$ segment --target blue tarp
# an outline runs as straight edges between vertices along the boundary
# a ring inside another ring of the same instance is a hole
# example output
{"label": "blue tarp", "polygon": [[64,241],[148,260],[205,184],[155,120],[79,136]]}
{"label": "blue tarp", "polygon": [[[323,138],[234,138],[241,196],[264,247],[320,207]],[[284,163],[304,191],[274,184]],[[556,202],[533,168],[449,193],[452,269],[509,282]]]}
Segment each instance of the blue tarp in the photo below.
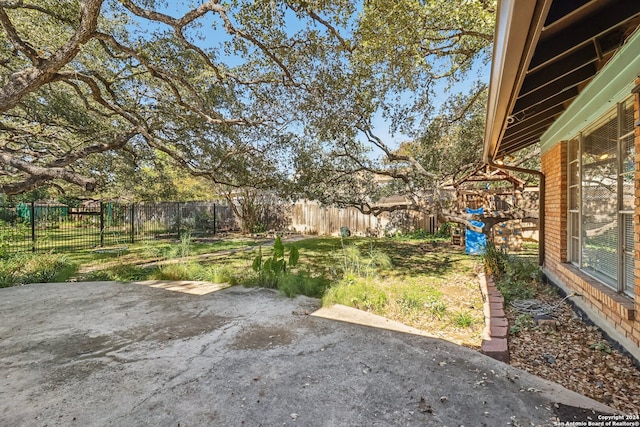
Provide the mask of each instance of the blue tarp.
{"label": "blue tarp", "polygon": [[[486,236],[482,233],[477,232],[467,229],[465,235],[465,250],[467,254],[478,255],[483,255],[486,251]],[[484,227],[484,222],[471,220],[471,224],[478,227]]]}
{"label": "blue tarp", "polygon": [[478,214],[483,215],[484,213],[484,209],[485,208],[481,207],[477,209],[472,209],[467,207],[466,209],[466,213],[471,214]]}

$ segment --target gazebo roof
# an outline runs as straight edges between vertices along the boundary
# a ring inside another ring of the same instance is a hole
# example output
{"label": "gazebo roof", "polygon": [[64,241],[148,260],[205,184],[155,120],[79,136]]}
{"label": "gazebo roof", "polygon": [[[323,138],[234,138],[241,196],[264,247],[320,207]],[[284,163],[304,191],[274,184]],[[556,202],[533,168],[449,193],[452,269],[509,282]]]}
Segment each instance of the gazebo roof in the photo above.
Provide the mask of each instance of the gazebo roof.
{"label": "gazebo roof", "polygon": [[520,179],[506,171],[494,168],[488,165],[481,165],[469,174],[454,183],[453,185],[456,189],[463,184],[469,182],[483,182],[506,181],[510,183],[517,188],[524,188],[526,182]]}

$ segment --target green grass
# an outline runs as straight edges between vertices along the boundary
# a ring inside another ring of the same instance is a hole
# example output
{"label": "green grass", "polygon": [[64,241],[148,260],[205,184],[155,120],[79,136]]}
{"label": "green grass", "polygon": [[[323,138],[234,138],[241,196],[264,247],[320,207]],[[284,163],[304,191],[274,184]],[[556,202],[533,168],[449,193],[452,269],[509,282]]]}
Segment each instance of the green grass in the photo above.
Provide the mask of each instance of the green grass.
{"label": "green grass", "polygon": [[[323,299],[323,305],[338,303],[368,311],[422,329],[436,332],[443,335],[454,334],[460,342],[476,347],[480,340],[482,324],[482,302],[473,268],[482,260],[462,253],[462,249],[434,240],[403,238],[367,239],[351,238],[344,241],[345,250],[338,246],[339,238],[334,244],[334,271],[338,272],[337,280],[327,291]],[[388,255],[389,263],[376,264],[374,271],[355,268],[343,269],[342,265],[351,266],[358,263],[367,265],[373,250]],[[321,244],[331,245],[331,241]],[[359,259],[355,249],[359,250]]]}
{"label": "green grass", "polygon": [[312,297],[321,298],[330,285],[330,280],[324,277],[314,277],[303,271],[295,274],[288,274],[282,277],[278,285],[278,289],[284,294],[289,297],[294,297],[298,295],[304,295]]}
{"label": "green grass", "polygon": [[388,293],[382,287],[359,278],[346,278],[329,289],[323,299],[323,305],[330,305],[338,303],[364,310],[371,311],[382,314],[386,311],[390,298]]}
{"label": "green grass", "polygon": [[473,315],[467,310],[460,312],[456,313],[452,318],[453,324],[460,328],[468,328],[472,326],[476,321]]}
{"label": "green grass", "polygon": [[68,275],[74,271],[74,267],[67,258],[61,255],[51,254],[20,254],[0,259],[0,287],[7,287],[29,283],[42,283],[64,281]]}
{"label": "green grass", "polygon": [[[180,258],[184,251],[182,241],[152,240],[127,245],[125,250],[82,250],[65,255],[75,264],[85,266],[97,266],[114,262],[124,264],[135,264],[160,260]],[[194,256],[244,248],[257,245],[259,242],[253,239],[233,239],[229,240],[217,240],[206,243],[190,243],[187,256]]]}

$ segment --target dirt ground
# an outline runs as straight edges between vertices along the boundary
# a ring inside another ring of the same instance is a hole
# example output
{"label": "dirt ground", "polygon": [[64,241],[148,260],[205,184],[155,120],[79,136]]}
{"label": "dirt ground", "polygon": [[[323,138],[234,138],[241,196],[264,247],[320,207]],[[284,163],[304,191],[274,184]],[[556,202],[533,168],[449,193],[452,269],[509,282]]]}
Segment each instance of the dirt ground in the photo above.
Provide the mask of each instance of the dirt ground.
{"label": "dirt ground", "polygon": [[613,411],[606,406],[466,348],[436,338],[410,333],[415,331],[376,316],[339,306],[318,311],[320,301],[304,297],[288,299],[271,290],[234,287],[225,289],[204,283],[136,283],[95,282],[28,285],[0,290],[0,425],[41,426],[119,426],[142,425],[165,426],[250,426],[273,425],[336,426],[360,425],[447,426],[554,425],[563,406],[587,408],[586,413]]}

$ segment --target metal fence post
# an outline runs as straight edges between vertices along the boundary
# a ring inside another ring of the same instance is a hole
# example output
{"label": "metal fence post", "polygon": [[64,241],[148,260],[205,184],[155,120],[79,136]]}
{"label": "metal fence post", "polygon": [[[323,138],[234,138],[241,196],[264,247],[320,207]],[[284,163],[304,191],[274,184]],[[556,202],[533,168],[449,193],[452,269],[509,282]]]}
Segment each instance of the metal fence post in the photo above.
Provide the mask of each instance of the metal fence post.
{"label": "metal fence post", "polygon": [[33,201],[31,202],[30,211],[31,232],[32,246],[32,252],[36,252],[36,239],[35,218],[35,202]]}
{"label": "metal fence post", "polygon": [[100,247],[104,247],[105,222],[104,213],[104,205],[102,201],[100,201],[99,206],[100,212],[99,210],[100,232],[100,244],[99,242]]}
{"label": "metal fence post", "polygon": [[132,203],[130,209],[130,240],[131,244],[133,244],[135,240],[134,232],[135,222],[135,203]]}
{"label": "metal fence post", "polygon": [[214,202],[213,207],[213,235],[217,234],[216,233],[216,220],[217,222],[216,213],[216,205]]}
{"label": "metal fence post", "polygon": [[178,239],[181,239],[181,209],[180,202],[177,202],[177,227]]}

